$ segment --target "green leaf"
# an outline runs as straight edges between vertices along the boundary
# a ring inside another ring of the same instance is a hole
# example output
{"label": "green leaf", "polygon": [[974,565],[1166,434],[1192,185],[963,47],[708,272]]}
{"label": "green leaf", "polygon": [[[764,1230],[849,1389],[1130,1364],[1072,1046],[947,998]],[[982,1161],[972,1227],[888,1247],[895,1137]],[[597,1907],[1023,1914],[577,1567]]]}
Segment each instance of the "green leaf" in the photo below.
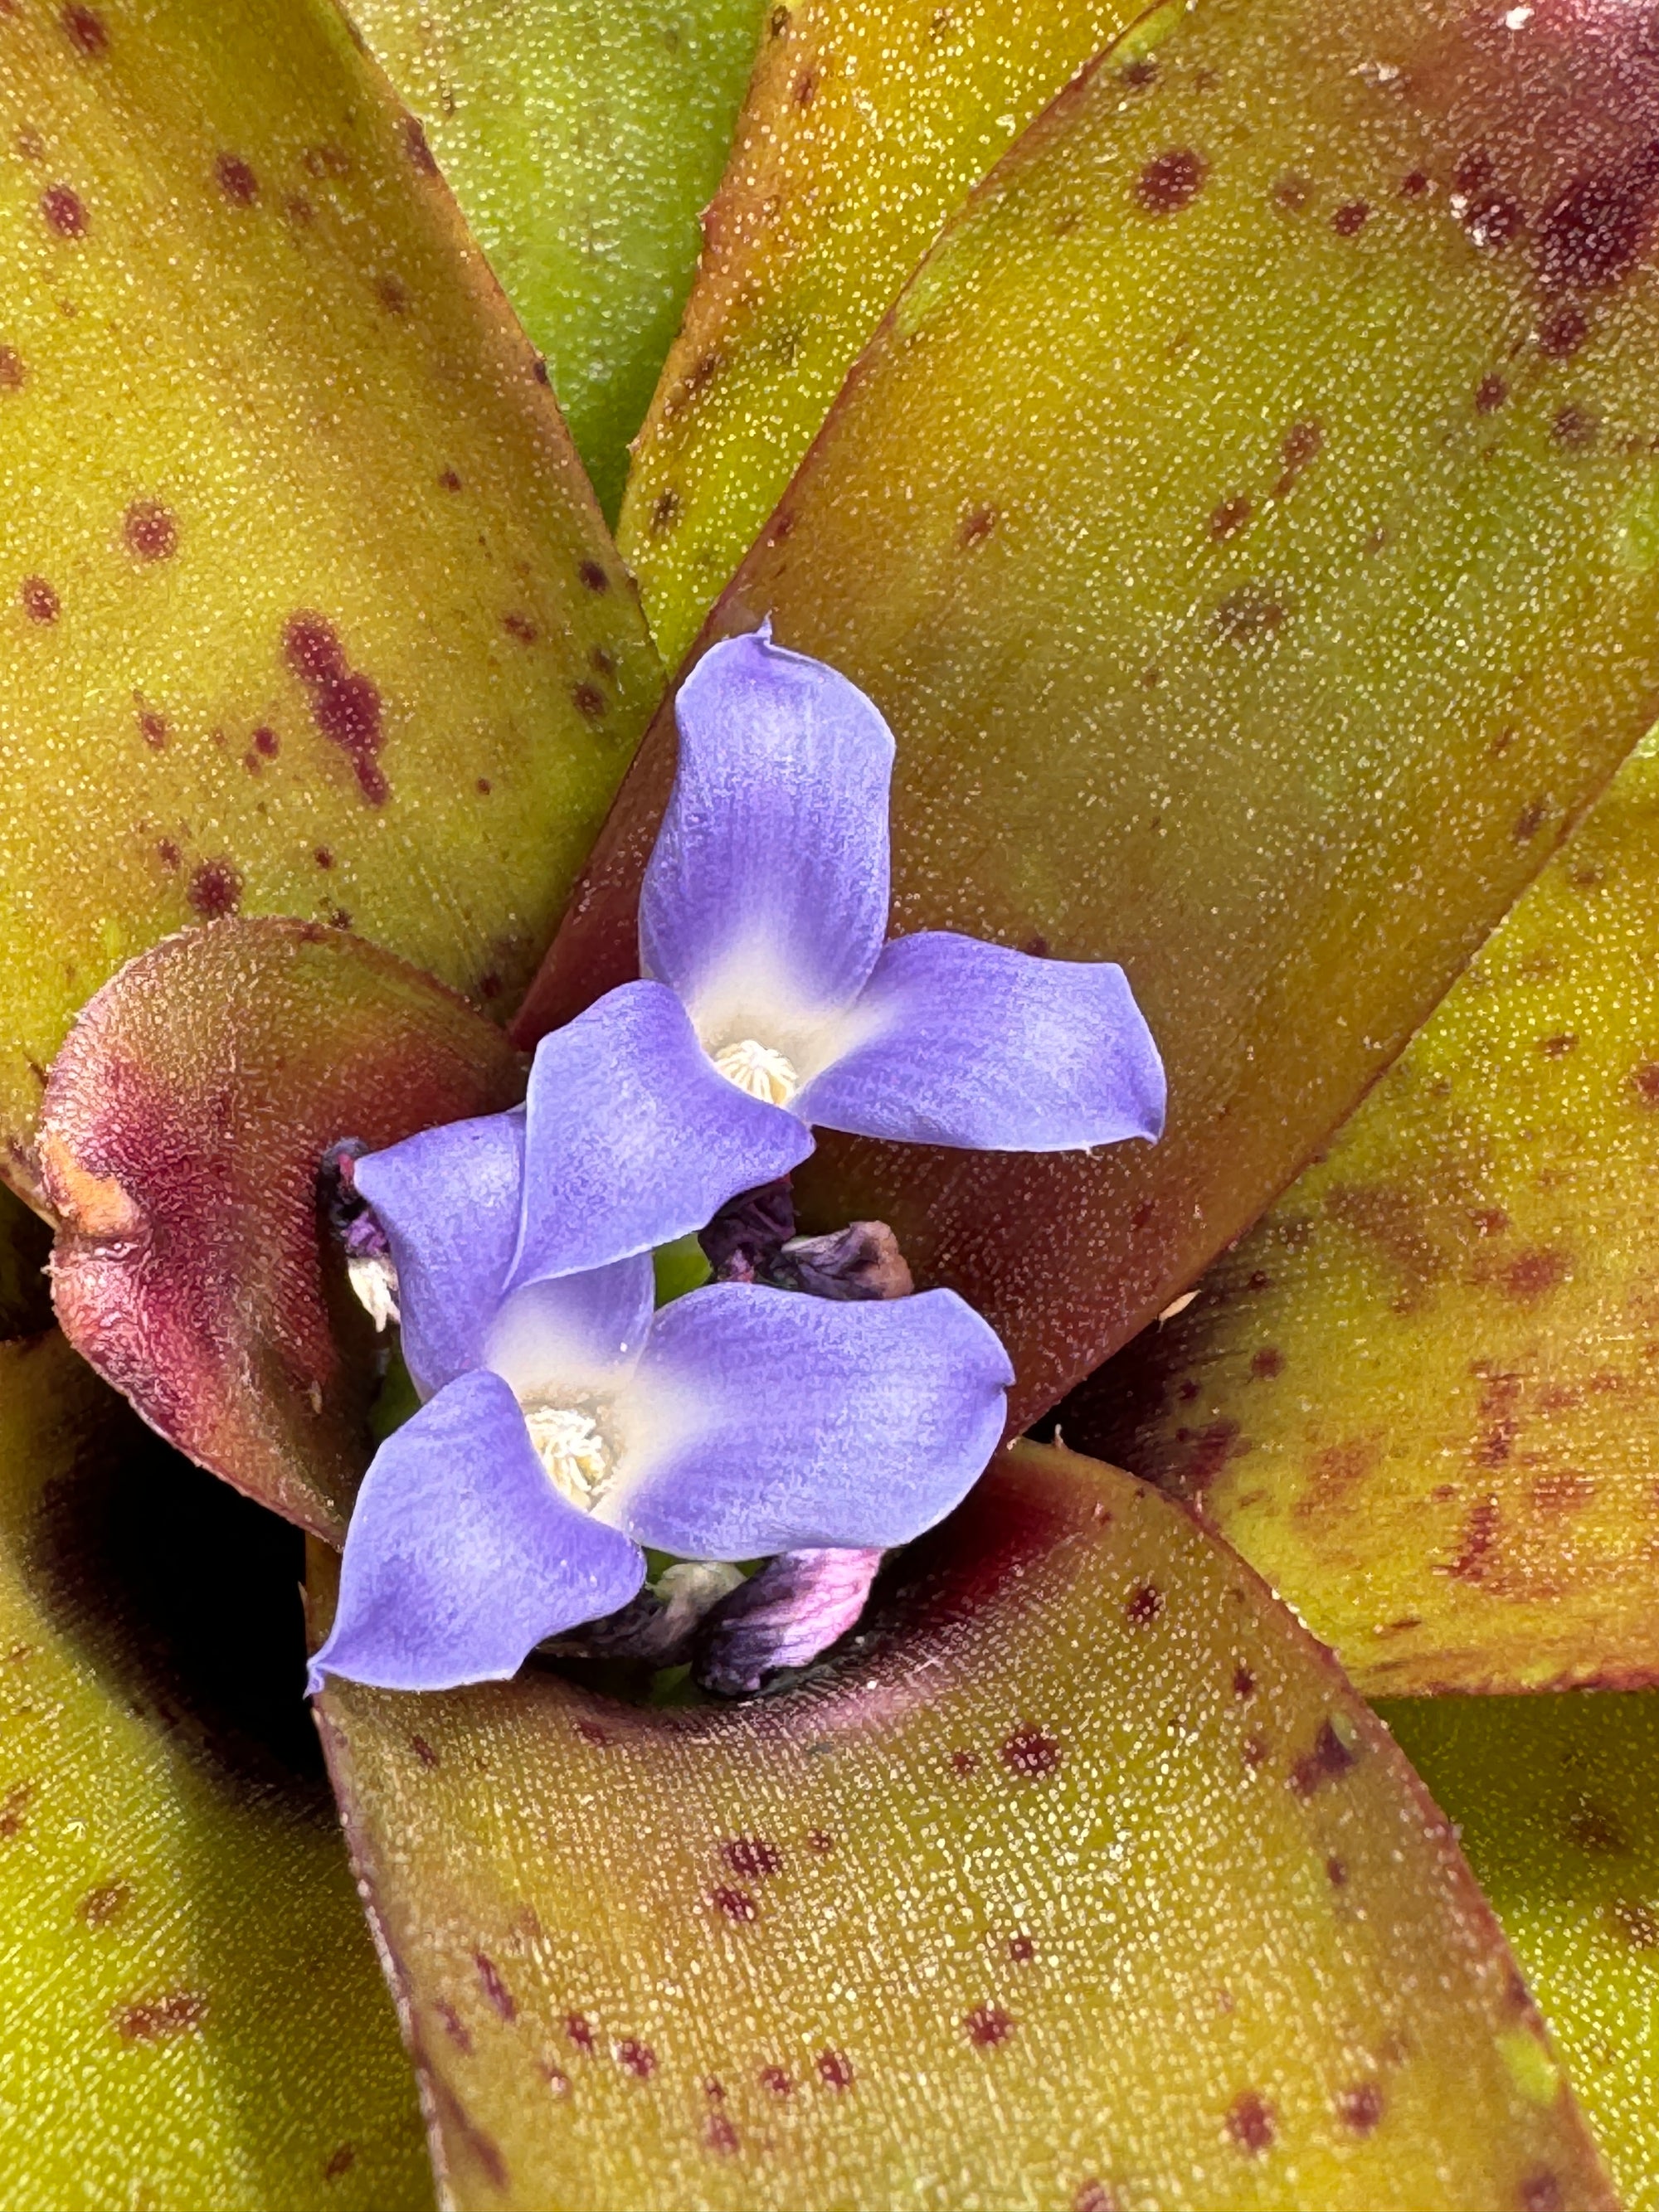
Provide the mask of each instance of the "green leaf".
{"label": "green leaf", "polygon": [[854,361],[943,222],[1043,105],[1139,11],[1127,0],[799,0],[773,9],[724,179],[706,219],[707,244],[684,316],[635,448],[618,534],[667,663],[678,662],[709,606],[782,494]]}
{"label": "green leaf", "polygon": [[491,1023],[424,975],[350,935],[314,924],[270,918],[223,922],[169,939],[125,967],[85,1009],[51,1073],[40,1153],[46,1186],[62,1224],[53,1255],[54,1302],[70,1341],[163,1435],[218,1474],[311,1531],[337,1543],[372,1449],[373,1331],[349,1286],[335,1240],[319,1235],[318,1170],[333,1142],[356,1136],[373,1151],[429,1126],[507,1109],[523,1095],[523,1066]]}
{"label": "green leaf", "polygon": [[718,185],[755,52],[763,10],[754,0],[352,0],[351,14],[382,64],[416,114],[474,234],[531,337],[545,356],[561,407],[607,514],[615,515],[628,471],[628,441],[642,421],[698,259],[700,212]]}
{"label": "green leaf", "polygon": [[0,22],[0,255],[9,273],[0,313],[0,664],[7,802],[0,825],[0,1139],[27,1136],[48,1065],[76,1007],[127,957],[180,925],[234,909],[339,918],[505,1013],[530,976],[659,686],[638,609],[535,362],[405,115],[324,0],[100,0],[96,8],[35,8]]}
{"label": "green leaf", "polygon": [[0,1917],[8,1934],[0,1958],[0,2188],[7,2203],[69,2212],[142,2205],[155,2212],[416,2212],[432,2200],[415,2097],[304,1720],[293,1585],[300,1546],[291,1532],[174,1458],[55,1335],[0,1347]]}
{"label": "green leaf", "polygon": [[[860,363],[775,516],[712,617],[709,637],[773,618],[781,641],[828,659],[870,691],[896,727],[895,928],[952,927],[1059,957],[1121,960],[1166,1056],[1172,1112],[1163,1145],[1035,1160],[825,1140],[799,1181],[810,1225],[886,1218],[923,1282],[953,1284],[1005,1334],[1019,1370],[1014,1421],[1025,1423],[1151,1318],[1267,1206],[1386,1065],[1651,720],[1659,679],[1659,575],[1632,534],[1659,482],[1659,293],[1647,260],[1659,82],[1638,52],[1650,15],[1540,0],[1519,32],[1443,0],[1211,0],[1086,74],[1036,124],[936,246]],[[635,884],[672,763],[665,714],[597,848],[587,886],[521,1019],[525,1036],[629,969]]]}
{"label": "green leaf", "polygon": [[[1335,2211],[1613,2202],[1535,2013],[1450,1838],[1382,1729],[1318,1647],[1237,1558],[1146,1485],[1069,1454],[1024,1447],[912,1555],[841,1658],[793,1693],[719,1710],[646,1711],[614,1705],[543,1670],[448,1696],[398,1696],[333,1680],[322,1703],[324,1737],[356,1863],[434,2116],[438,2163],[461,2207],[817,2208],[907,2203]],[[313,1547],[319,1617],[334,1561]]]}
{"label": "green leaf", "polygon": [[1647,951],[1659,935],[1659,747],[1646,743],[1320,1161],[1205,1279],[1195,1303],[1081,1385],[1060,1414],[1066,1435],[1185,1496],[1291,1601],[1370,1694],[1630,1685],[1659,1679],[1650,1532],[1659,1454],[1653,1254],[1659,1243],[1659,981]]}
{"label": "green leaf", "polygon": [[1628,2212],[1655,2212],[1659,2206],[1659,2157],[1653,2031],[1659,1992],[1659,1698],[1651,1695],[1392,1702],[1382,1709],[1390,1728],[1459,1830],[1465,1851],[1535,1990]]}

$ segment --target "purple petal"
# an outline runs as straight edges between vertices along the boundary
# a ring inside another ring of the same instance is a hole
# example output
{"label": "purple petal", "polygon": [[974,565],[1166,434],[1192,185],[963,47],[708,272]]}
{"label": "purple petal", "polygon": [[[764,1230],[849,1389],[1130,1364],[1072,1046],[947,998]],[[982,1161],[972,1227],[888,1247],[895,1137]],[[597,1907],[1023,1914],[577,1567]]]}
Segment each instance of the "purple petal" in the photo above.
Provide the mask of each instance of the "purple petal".
{"label": "purple petal", "polygon": [[428,1398],[456,1376],[483,1364],[483,1346],[501,1304],[519,1229],[526,1127],[523,1109],[424,1131],[356,1163],[356,1186],[386,1231],[398,1272],[403,1354],[417,1389]]}
{"label": "purple petal", "polygon": [[634,1377],[618,1404],[619,1478],[599,1509],[638,1541],[689,1556],[731,1560],[806,1547],[884,1547],[905,1542],[950,1511],[982,1472],[1000,1436],[1012,1368],[1001,1343],[986,1322],[951,1291],[939,1290],[889,1303],[837,1304],[750,1285],[719,1284],[690,1293],[660,1310]]}
{"label": "purple petal", "polygon": [[871,974],[885,932],[889,897],[888,805],[895,744],[878,709],[852,684],[823,664],[772,644],[766,631],[714,645],[698,663],[678,694],[678,760],[675,787],[644,880],[640,911],[642,972],[672,986],[685,1003],[709,1049],[751,1036],[789,1053],[788,1033],[849,1005]]}
{"label": "purple petal", "polygon": [[949,933],[922,933],[890,942],[847,1026],[851,1045],[802,1091],[796,1107],[813,1124],[875,1137],[977,1149],[1037,1152],[1069,1150],[1162,1133],[1166,1091],[1161,1059],[1121,969],[1115,965],[1041,958]]}
{"label": "purple petal", "polygon": [[635,1366],[649,1330],[654,1300],[654,1272],[649,1254],[641,1254],[600,1269],[525,1285],[506,1299],[485,1341],[485,1364],[506,1381],[520,1403],[571,1404],[613,1392]]}
{"label": "purple petal", "polygon": [[785,1175],[811,1151],[811,1136],[794,1115],[747,1094],[720,1073],[702,1051],[678,998],[659,982],[638,982],[619,988],[538,1046],[530,1078],[524,1196],[519,1242],[508,1286],[603,1266],[698,1229],[734,1194]]}
{"label": "purple petal", "polygon": [[382,1445],[361,1489],[348,1531],[335,1626],[312,1662],[308,1688],[315,1694],[327,1672],[386,1689],[439,1689],[510,1676],[541,1639],[616,1609],[641,1584],[645,1563],[628,1538],[566,1500],[544,1472],[512,1392],[495,1374],[477,1371],[453,1381]]}

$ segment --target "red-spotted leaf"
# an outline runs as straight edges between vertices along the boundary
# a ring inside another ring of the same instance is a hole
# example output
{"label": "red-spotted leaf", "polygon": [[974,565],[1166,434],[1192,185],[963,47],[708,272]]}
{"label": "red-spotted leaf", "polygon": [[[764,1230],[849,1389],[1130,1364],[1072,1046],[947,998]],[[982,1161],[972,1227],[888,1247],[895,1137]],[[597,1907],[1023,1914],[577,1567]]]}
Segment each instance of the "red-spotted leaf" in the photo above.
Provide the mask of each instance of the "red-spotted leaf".
{"label": "red-spotted leaf", "polygon": [[270,919],[221,923],[165,941],[123,969],[85,1009],[51,1073],[39,1151],[42,1178],[62,1224],[52,1261],[55,1304],[69,1339],[165,1436],[217,1474],[314,1533],[337,1542],[371,1447],[367,1419],[374,1381],[368,1321],[350,1295],[341,1260],[320,1234],[316,1180],[323,1152],[349,1135],[378,1148],[425,1127],[506,1108],[522,1094],[522,1066],[491,1024],[431,979],[361,939],[318,925]]}
{"label": "red-spotted leaf", "polygon": [[[835,2206],[1022,2204],[1040,2211],[1424,2211],[1611,2206],[1613,2197],[1531,2002],[1445,1824],[1333,1662],[1244,1565],[1158,1492],[1096,1462],[1023,1447],[914,1555],[841,1657],[790,1694],[717,1711],[623,1708],[533,1667],[514,1681],[441,1696],[398,1696],[333,1680],[321,1702],[325,1741],[357,1866],[427,2093],[439,2168],[460,2207],[826,2212]],[[332,1558],[313,1547],[317,1614],[327,1614]]]}
{"label": "red-spotted leaf", "polygon": [[[1446,0],[1206,0],[1164,11],[1060,97],[945,232],[855,369],[811,452],[710,620],[709,638],[772,618],[781,641],[830,659],[872,693],[896,729],[895,927],[953,927],[1038,952],[1122,962],[1167,1058],[1171,1119],[1162,1146],[1031,1160],[826,1141],[800,1182],[813,1227],[863,1216],[891,1221],[921,1280],[955,1285],[1000,1328],[1020,1370],[1014,1418],[1025,1421],[1143,1324],[1263,1209],[1386,1065],[1652,719],[1659,677],[1659,288],[1650,246],[1659,202],[1659,8],[1540,0],[1518,21]],[[526,1015],[526,1036],[629,971],[636,879],[672,765],[667,718],[656,725]]]}

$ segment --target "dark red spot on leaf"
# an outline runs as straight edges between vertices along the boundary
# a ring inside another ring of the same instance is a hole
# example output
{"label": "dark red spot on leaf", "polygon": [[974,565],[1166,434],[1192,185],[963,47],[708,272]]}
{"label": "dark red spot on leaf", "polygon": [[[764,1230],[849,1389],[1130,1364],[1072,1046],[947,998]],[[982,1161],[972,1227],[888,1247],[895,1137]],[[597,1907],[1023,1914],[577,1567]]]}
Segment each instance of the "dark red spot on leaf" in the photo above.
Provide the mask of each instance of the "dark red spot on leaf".
{"label": "dark red spot on leaf", "polygon": [[607,711],[607,702],[603,693],[596,685],[584,682],[572,687],[570,696],[576,709],[586,720],[594,721],[603,719]]}
{"label": "dark red spot on leaf", "polygon": [[1584,452],[1594,445],[1599,432],[1599,423],[1595,416],[1584,408],[1570,404],[1560,409],[1553,419],[1550,434],[1556,443],[1571,452]]}
{"label": "dark red spot on leaf", "polygon": [[1275,1378],[1283,1371],[1285,1362],[1284,1353],[1276,1347],[1263,1347],[1252,1356],[1250,1373],[1255,1379],[1269,1380]]}
{"label": "dark red spot on leaf", "polygon": [[846,2055],[836,2050],[825,2050],[817,2057],[816,2067],[820,2078],[827,2087],[838,2090],[845,2090],[852,2086],[855,2078],[854,2069]]}
{"label": "dark red spot on leaf", "polygon": [[1255,1693],[1257,1686],[1253,1672],[1248,1666],[1241,1663],[1235,1669],[1232,1680],[1233,1694],[1242,1701],[1248,1701]]}
{"label": "dark red spot on leaf", "polygon": [[787,2071],[781,2066],[769,2065],[761,2069],[759,2079],[763,2086],[774,2094],[780,2097],[787,2097],[793,2094],[793,2083]]}
{"label": "dark red spot on leaf", "polygon": [[266,757],[275,757],[280,750],[280,740],[276,732],[267,726],[262,726],[253,730],[252,741],[256,751]]}
{"label": "dark red spot on leaf", "polygon": [[517,2016],[517,2004],[494,1961],[481,1950],[474,1953],[474,1962],[483,1992],[493,2008],[504,2021],[512,2022]]}
{"label": "dark red spot on leaf", "polygon": [[471,2055],[474,2046],[471,2032],[453,2004],[442,1999],[434,2002],[434,2008],[450,2039],[465,2055]]}
{"label": "dark red spot on leaf", "polygon": [[721,1846],[722,1856],[733,1872],[746,1878],[767,1878],[776,1874],[782,1865],[782,1853],[770,1842],[757,1837],[737,1837],[727,1840]]}
{"label": "dark red spot on leaf", "polygon": [[1097,2178],[1089,2178],[1079,2185],[1072,2199],[1071,2212],[1121,2212],[1121,2201],[1109,2185]]}
{"label": "dark red spot on leaf", "polygon": [[1281,629],[1288,613],[1282,598],[1262,586],[1246,586],[1226,595],[1218,605],[1215,613],[1216,632],[1227,641],[1243,646],[1271,640]]}
{"label": "dark red spot on leaf", "polygon": [[817,82],[816,73],[809,70],[801,73],[794,84],[793,95],[795,105],[803,109],[810,106],[816,94]]}
{"label": "dark red spot on leaf", "polygon": [[14,1785],[0,1803],[0,1839],[11,1839],[20,1833],[24,1826],[28,1807],[34,1795],[33,1784],[25,1783]]}
{"label": "dark red spot on leaf", "polygon": [[1540,2167],[1532,2170],[1521,2182],[1517,2201],[1521,2212],[1565,2212],[1566,2199],[1559,2177],[1551,2170]]}
{"label": "dark red spot on leaf", "polygon": [[997,508],[988,505],[977,505],[969,510],[959,525],[957,537],[959,544],[965,550],[971,550],[984,543],[994,532],[1000,519]]}
{"label": "dark red spot on leaf", "polygon": [[0,344],[0,392],[15,391],[21,389],[26,380],[26,367],[21,356],[9,345]]}
{"label": "dark red spot on leaf", "polygon": [[1640,1103],[1648,1107],[1659,1108],[1659,1060],[1642,1063],[1632,1072],[1630,1081]]}
{"label": "dark red spot on leaf", "polygon": [[[410,1746],[422,1766],[430,1770],[437,1767],[441,1763],[439,1755],[423,1735],[414,1734],[410,1738]],[[332,866],[332,855],[327,854],[326,848],[319,848],[315,857],[319,866]]]}
{"label": "dark red spot on leaf", "polygon": [[1272,196],[1275,204],[1282,210],[1288,213],[1299,213],[1304,209],[1312,195],[1314,187],[1308,178],[1297,173],[1289,173],[1279,179],[1273,189]]}
{"label": "dark red spot on leaf", "polygon": [[806,1840],[810,1849],[820,1855],[827,1855],[836,1849],[835,1838],[829,1832],[819,1829],[816,1829],[808,1832]]}
{"label": "dark red spot on leaf", "polygon": [[681,502],[679,493],[673,487],[665,487],[659,495],[653,505],[650,518],[650,527],[653,534],[665,535],[672,531],[679,515]]}
{"label": "dark red spot on leaf", "polygon": [[1363,201],[1353,201],[1343,204],[1335,210],[1331,218],[1331,227],[1340,237],[1355,236],[1365,225],[1370,212],[1368,204]]}
{"label": "dark red spot on leaf", "polygon": [[289,667],[310,691],[313,717],[321,734],[348,755],[363,795],[374,805],[385,803],[390,787],[376,757],[382,743],[381,702],[378,689],[367,676],[351,671],[343,647],[331,623],[320,614],[303,611],[289,617],[283,632],[284,653]]}
{"label": "dark red spot on leaf", "polygon": [[703,2141],[708,2149],[719,2154],[728,2155],[734,2154],[738,2148],[738,2138],[735,2125],[724,2112],[713,2112],[706,2117],[703,2130]]}
{"label": "dark red spot on leaf", "polygon": [[97,1929],[110,1925],[122,1916],[131,1900],[132,1892],[130,1883],[117,1880],[98,1886],[88,1893],[82,1899],[78,1909],[80,1917],[88,1926]]}
{"label": "dark red spot on leaf", "polygon": [[1568,185],[1547,208],[1538,223],[1538,265],[1540,280],[1547,289],[1600,289],[1617,283],[1630,271],[1648,245],[1659,187],[1659,142],[1650,142],[1621,168],[1581,176]]}
{"label": "dark red spot on leaf", "polygon": [[89,225],[83,204],[74,190],[66,185],[58,184],[51,186],[41,195],[40,204],[44,219],[53,231],[64,237],[78,237],[84,235]]}
{"label": "dark red spot on leaf", "polygon": [[106,52],[108,42],[107,32],[100,18],[91,8],[82,5],[65,5],[60,11],[60,22],[66,35],[81,53],[88,58],[96,58]]}
{"label": "dark red spot on leaf", "polygon": [[513,610],[504,613],[501,618],[501,626],[506,632],[520,642],[528,645],[535,642],[538,635],[538,627],[530,617],[520,611]]}
{"label": "dark red spot on leaf", "polygon": [[747,1893],[731,1886],[720,1886],[711,1893],[710,1902],[713,1908],[729,1920],[740,1923],[750,1923],[757,1918],[758,1909],[753,1897]]}
{"label": "dark red spot on leaf", "polygon": [[1007,2040],[1013,2032],[1015,2024],[1008,2014],[999,2006],[985,2005],[975,2008],[965,2016],[963,2024],[970,2040],[976,2047],[986,2048],[994,2047]]}
{"label": "dark red spot on leaf", "polygon": [[532,376],[537,382],[544,386],[550,386],[550,375],[545,359],[538,355],[532,362]]}
{"label": "dark red spot on leaf", "polygon": [[1135,1589],[1125,1604],[1125,1618],[1132,1625],[1145,1625],[1158,1618],[1164,1609],[1164,1601],[1160,1591],[1152,1583],[1143,1583]]}
{"label": "dark red spot on leaf", "polygon": [[244,206],[252,205],[258,198],[259,188],[257,175],[246,160],[232,153],[225,152],[217,156],[215,167],[216,178],[222,193],[231,204]]}
{"label": "dark red spot on leaf", "polygon": [[235,912],[242,892],[242,877],[229,859],[220,857],[201,861],[192,872],[186,895],[190,906],[204,919],[212,919]]}
{"label": "dark red spot on leaf", "polygon": [[124,535],[128,548],[137,558],[148,563],[170,558],[178,545],[178,527],[175,519],[165,506],[153,501],[139,501],[128,506],[124,522]]}
{"label": "dark red spot on leaf", "polygon": [[21,587],[20,595],[23,609],[30,620],[39,624],[49,624],[57,621],[60,610],[59,597],[53,586],[45,579],[35,575],[25,579]]}
{"label": "dark red spot on leaf", "polygon": [[1033,1940],[1029,1935],[1018,1934],[1009,1938],[1006,1946],[1006,1954],[1011,1961],[1017,1963],[1029,1963],[1035,1956],[1035,1947]]}
{"label": "dark red spot on leaf", "polygon": [[402,119],[400,129],[405,153],[412,166],[422,173],[433,176],[438,174],[438,165],[432,153],[422,122],[414,115],[405,115]]}
{"label": "dark red spot on leaf", "polygon": [[590,592],[598,594],[606,592],[610,586],[610,579],[605,568],[599,563],[592,560],[585,560],[580,565],[578,572],[582,586]]}
{"label": "dark red spot on leaf", "polygon": [[1537,1249],[1519,1254],[1508,1266],[1502,1277],[1503,1286],[1511,1296],[1524,1299],[1538,1297],[1565,1279],[1571,1270],[1567,1256],[1556,1249]]}
{"label": "dark red spot on leaf", "polygon": [[1508,387],[1504,379],[1495,374],[1489,374],[1483,378],[1476,388],[1474,404],[1477,412],[1483,415],[1492,413],[1503,404],[1508,395]]}
{"label": "dark red spot on leaf", "polygon": [[162,839],[158,842],[156,848],[157,855],[163,866],[171,871],[176,871],[181,864],[181,851],[177,842],[171,839]]}
{"label": "dark red spot on leaf", "polygon": [[1526,807],[1517,817],[1513,834],[1516,842],[1523,843],[1530,841],[1542,826],[1547,810],[1544,801],[1534,801]]}
{"label": "dark red spot on leaf", "polygon": [[186,1991],[175,1991],[157,1998],[134,2002],[117,2011],[114,2024],[123,2040],[151,2042],[171,2039],[195,2031],[202,2026],[209,2007],[205,1996]]}
{"label": "dark red spot on leaf", "polygon": [[1271,2147],[1275,2138],[1276,2128],[1272,2107],[1257,2091],[1247,2090],[1236,2098],[1226,2116],[1226,2131],[1237,2148],[1246,2155],[1259,2155]]}
{"label": "dark red spot on leaf", "polygon": [[1356,1764],[1358,1754],[1339,1732],[1334,1721],[1328,1718],[1322,1723],[1311,1751],[1297,1762],[1290,1776],[1291,1785],[1299,1796],[1309,1797],[1324,1784],[1340,1778]]}
{"label": "dark red spot on leaf", "polygon": [[1343,2125],[1356,2134],[1365,2135],[1374,2130],[1382,2118],[1384,2102],[1381,2089],[1376,2083],[1367,2081],[1346,2089],[1337,2096],[1335,2107],[1338,2118]]}
{"label": "dark red spot on leaf", "polygon": [[1413,200],[1425,196],[1430,189],[1430,179],[1422,170],[1413,170],[1401,178],[1398,188],[1399,196],[1408,200]]}
{"label": "dark red spot on leaf", "polygon": [[960,1748],[950,1753],[950,1765],[957,1775],[965,1776],[975,1771],[979,1765],[978,1754],[970,1750]]}
{"label": "dark red spot on leaf", "polygon": [[648,2079],[654,2074],[658,2063],[655,2052],[649,2045],[633,2039],[627,2039],[618,2043],[616,2051],[617,2062],[627,2071],[641,2081]]}
{"label": "dark red spot on leaf", "polygon": [[1281,441],[1281,474],[1273,485],[1272,495],[1279,500],[1287,496],[1302,472],[1319,453],[1324,443],[1323,426],[1316,420],[1306,419],[1292,423]]}
{"label": "dark red spot on leaf", "polygon": [[1170,148],[1147,162],[1139,173],[1133,190],[1136,202],[1144,211],[1157,217],[1176,212],[1188,205],[1203,187],[1208,166],[1198,153],[1188,147]]}
{"label": "dark red spot on leaf", "polygon": [[1208,521],[1208,533],[1212,539],[1222,541],[1234,535],[1249,522],[1253,510],[1249,496],[1239,495],[1222,502],[1212,510]]}
{"label": "dark red spot on leaf", "polygon": [[1044,1778],[1057,1771],[1064,1758],[1063,1747],[1054,1737],[1033,1726],[1017,1730],[1000,1746],[1000,1756],[1006,1766],[1015,1774],[1029,1778]]}
{"label": "dark red spot on leaf", "polygon": [[566,2015],[565,2030],[568,2039],[578,2049],[591,2054],[594,2049],[594,2037],[592,2030],[584,2015],[579,2013],[572,2013]]}
{"label": "dark red spot on leaf", "polygon": [[154,750],[160,750],[165,748],[168,735],[168,726],[164,716],[154,709],[141,706],[137,712],[137,727],[145,743]]}

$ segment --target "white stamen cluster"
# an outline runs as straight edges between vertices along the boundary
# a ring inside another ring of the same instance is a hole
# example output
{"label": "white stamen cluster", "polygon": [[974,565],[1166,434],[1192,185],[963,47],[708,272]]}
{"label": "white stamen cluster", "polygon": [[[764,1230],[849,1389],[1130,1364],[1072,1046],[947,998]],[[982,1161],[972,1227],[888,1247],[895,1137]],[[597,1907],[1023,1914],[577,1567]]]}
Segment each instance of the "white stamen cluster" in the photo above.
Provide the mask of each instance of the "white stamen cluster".
{"label": "white stamen cluster", "polygon": [[550,1481],[568,1500],[584,1510],[592,1510],[606,1483],[611,1471],[610,1453],[593,1419],[574,1408],[540,1405],[523,1408],[532,1443]]}
{"label": "white stamen cluster", "polygon": [[400,1322],[398,1277],[388,1254],[351,1254],[347,1260],[348,1278],[353,1291],[371,1318],[378,1332]]}
{"label": "white stamen cluster", "polygon": [[714,1065],[720,1073],[745,1093],[775,1106],[787,1107],[801,1087],[795,1066],[783,1054],[750,1037],[727,1045],[713,1055]]}

